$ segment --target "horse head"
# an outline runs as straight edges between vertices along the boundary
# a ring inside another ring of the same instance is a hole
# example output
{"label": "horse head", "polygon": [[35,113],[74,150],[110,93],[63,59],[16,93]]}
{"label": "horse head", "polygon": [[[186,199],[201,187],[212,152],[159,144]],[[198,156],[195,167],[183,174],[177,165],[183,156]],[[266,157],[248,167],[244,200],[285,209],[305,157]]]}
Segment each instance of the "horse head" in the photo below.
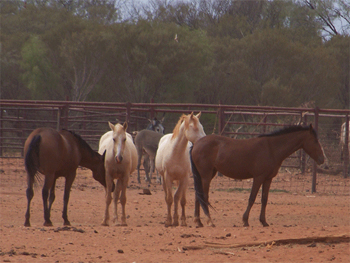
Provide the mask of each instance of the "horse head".
{"label": "horse head", "polygon": [[185,124],[185,135],[188,140],[193,143],[194,143],[199,139],[205,136],[206,135],[204,131],[203,127],[199,120],[200,116],[201,116],[201,112],[200,112],[196,115],[195,116],[193,112],[191,114],[186,116],[184,120]]}
{"label": "horse head", "polygon": [[155,118],[152,119],[154,120],[150,120],[149,119],[150,123],[147,127],[146,129],[148,130],[152,130],[158,133],[164,134],[164,130],[165,130],[162,124],[162,123],[164,119],[164,118],[163,116],[162,120],[158,120],[155,116]]}
{"label": "horse head", "polygon": [[318,165],[323,164],[325,160],[324,153],[322,147],[319,142],[316,131],[313,128],[311,123],[307,132],[308,132],[303,144],[303,148],[308,155],[317,162]]}
{"label": "horse head", "polygon": [[123,125],[119,124],[113,125],[113,124],[109,122],[109,125],[113,133],[112,135],[113,141],[113,154],[117,163],[121,163],[123,159],[124,149],[125,149],[126,137],[126,130],[128,126],[126,122]]}

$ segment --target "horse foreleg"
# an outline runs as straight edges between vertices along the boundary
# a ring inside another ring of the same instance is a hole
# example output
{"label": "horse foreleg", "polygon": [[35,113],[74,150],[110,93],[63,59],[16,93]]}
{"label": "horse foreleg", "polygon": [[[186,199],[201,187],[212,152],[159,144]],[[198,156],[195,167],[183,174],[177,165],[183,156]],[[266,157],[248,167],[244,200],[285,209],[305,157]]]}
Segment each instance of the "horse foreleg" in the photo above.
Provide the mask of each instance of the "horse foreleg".
{"label": "horse foreleg", "polygon": [[127,226],[126,219],[126,208],[125,210],[126,204],[126,191],[128,183],[128,174],[122,181],[122,186],[120,198],[120,202],[122,207],[121,226]]}
{"label": "horse foreleg", "polygon": [[[68,219],[68,205],[70,194],[71,188],[76,175],[76,171],[75,171],[70,174],[67,175],[66,178],[64,194],[64,205],[62,215],[62,217],[64,221],[64,225],[70,225],[70,223]],[[54,184],[55,186],[55,181]]]}
{"label": "horse foreleg", "polygon": [[31,177],[29,175],[28,177],[28,186],[26,191],[27,201],[27,208],[25,216],[25,221],[24,226],[28,227],[32,226],[30,224],[30,204],[32,199],[34,195],[33,186],[33,181]]}
{"label": "horse foreleg", "polygon": [[138,183],[141,183],[140,176],[140,170],[142,155],[142,149],[140,152],[138,149],[138,157],[137,172],[137,177]]}
{"label": "horse foreleg", "polygon": [[[108,226],[109,216],[109,206],[112,200],[112,196],[111,191],[112,193],[113,180],[106,170],[106,187],[105,198],[106,204],[104,217],[101,224],[103,226]],[[117,186],[116,185],[114,191],[116,191]]]}
{"label": "horse foreleg", "polygon": [[185,211],[186,199],[186,193],[188,185],[188,177],[186,176],[184,180],[181,183],[180,181],[179,189],[181,184],[182,186],[183,184],[181,191],[181,199],[180,203],[182,208],[181,222],[181,226],[187,226],[186,219]]}
{"label": "horse foreleg", "polygon": [[164,177],[163,175],[163,188],[165,195],[165,201],[167,205],[167,218],[165,222],[165,227],[170,226],[172,225],[171,208],[173,202],[172,189],[172,182],[168,179],[166,173]]}
{"label": "horse foreleg", "polygon": [[150,159],[148,154],[146,153],[145,152],[143,164],[146,176],[145,178],[146,182],[152,183],[151,182],[151,180],[149,175],[151,171],[150,166]]}
{"label": "horse foreleg", "polygon": [[272,178],[270,179],[265,181],[262,186],[262,190],[261,205],[260,221],[264,227],[270,226],[269,225],[266,221],[266,217],[265,215],[268,198],[269,190],[271,185],[272,179]]}
{"label": "horse foreleg", "polygon": [[260,179],[259,181],[257,178],[254,178],[252,188],[249,199],[247,208],[244,214],[243,213],[243,218],[244,226],[249,226],[248,220],[249,218],[249,214],[252,207],[254,203],[258,192],[262,183]]}
{"label": "horse foreleg", "polygon": [[121,179],[118,179],[116,185],[115,189],[113,193],[114,212],[113,215],[113,223],[116,225],[118,225],[118,208],[117,208],[121,190],[122,188],[122,184]]}

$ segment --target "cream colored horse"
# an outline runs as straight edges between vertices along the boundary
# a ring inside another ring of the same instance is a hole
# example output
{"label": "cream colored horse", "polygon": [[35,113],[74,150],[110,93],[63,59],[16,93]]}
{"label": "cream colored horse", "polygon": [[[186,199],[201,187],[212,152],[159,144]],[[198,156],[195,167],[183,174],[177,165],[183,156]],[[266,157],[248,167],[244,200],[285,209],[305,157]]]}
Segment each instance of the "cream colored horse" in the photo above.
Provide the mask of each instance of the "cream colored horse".
{"label": "cream colored horse", "polygon": [[[107,226],[109,219],[109,206],[112,200],[111,192],[114,179],[118,179],[113,194],[114,204],[114,216],[113,220],[116,225],[126,226],[126,216],[125,212],[126,196],[126,189],[128,184],[129,176],[132,172],[136,170],[137,162],[137,152],[131,135],[126,132],[127,126],[127,122],[122,125],[118,124],[114,125],[109,122],[111,130],[102,136],[99,143],[99,153],[103,153],[106,149],[105,163],[106,177],[106,206],[104,218],[101,225]],[[121,224],[118,223],[117,206],[119,197],[122,208]]]}
{"label": "cream colored horse", "polygon": [[[200,112],[197,116],[192,113],[188,115],[182,115],[179,120],[173,131],[173,133],[165,135],[160,139],[155,162],[156,168],[163,178],[163,187],[165,194],[165,199],[167,206],[167,218],[165,223],[166,227],[171,225],[175,226],[179,226],[178,217],[178,205],[180,199],[181,201],[182,212],[181,219],[181,226],[186,226],[185,206],[186,202],[186,192],[188,185],[188,180],[191,173],[191,168],[189,154],[190,142],[194,143],[199,139],[206,135],[199,120],[201,114]],[[178,181],[178,187],[173,199],[172,190],[172,185],[173,181]],[[174,200],[174,209],[173,222],[171,215],[171,207]]]}

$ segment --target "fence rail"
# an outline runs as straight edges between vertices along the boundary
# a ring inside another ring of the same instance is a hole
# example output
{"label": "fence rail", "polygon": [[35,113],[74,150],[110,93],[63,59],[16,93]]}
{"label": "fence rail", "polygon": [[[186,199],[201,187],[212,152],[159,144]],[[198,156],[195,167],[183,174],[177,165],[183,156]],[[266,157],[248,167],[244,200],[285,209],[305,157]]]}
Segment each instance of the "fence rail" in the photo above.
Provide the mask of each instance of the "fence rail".
{"label": "fence rail", "polygon": [[114,123],[128,121],[128,132],[138,131],[145,128],[148,124],[150,119],[156,117],[160,118],[165,117],[163,124],[167,133],[171,132],[177,121],[180,114],[194,112],[202,112],[201,122],[207,134],[215,133],[240,139],[248,138],[263,133],[267,133],[275,129],[294,124],[312,124],[317,131],[327,159],[327,167],[323,169],[317,168],[315,162],[310,162],[303,152],[299,151],[284,162],[282,167],[299,169],[303,173],[311,169],[313,175],[312,186],[312,191],[316,192],[317,178],[317,171],[340,174],[344,177],[348,177],[349,153],[349,129],[345,129],[344,157],[341,161],[340,128],[343,122],[349,123],[350,110],[309,108],[272,107],[237,105],[210,104],[158,103],[129,103],[55,101],[34,101],[12,100],[0,100],[0,158],[13,157],[23,157],[23,148],[24,142],[31,131],[39,127],[51,127],[58,130],[63,128],[73,130],[79,134],[91,145],[93,149],[97,150],[99,137],[109,130],[107,121]]}

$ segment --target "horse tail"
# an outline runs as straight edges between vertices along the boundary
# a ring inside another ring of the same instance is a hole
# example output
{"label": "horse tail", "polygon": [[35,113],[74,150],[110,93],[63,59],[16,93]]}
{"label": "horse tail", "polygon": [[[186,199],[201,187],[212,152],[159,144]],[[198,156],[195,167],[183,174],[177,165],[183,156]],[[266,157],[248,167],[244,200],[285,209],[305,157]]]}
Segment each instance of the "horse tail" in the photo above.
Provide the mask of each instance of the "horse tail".
{"label": "horse tail", "polygon": [[36,176],[40,165],[39,158],[39,149],[41,140],[41,136],[39,135],[35,135],[31,141],[28,147],[28,150],[25,157],[25,167],[27,171],[27,172],[31,179],[35,180],[35,176]]}
{"label": "horse tail", "polygon": [[198,200],[205,214],[205,215],[209,217],[209,206],[212,207],[209,203],[209,202],[205,200],[201,177],[193,161],[192,156],[192,154],[193,144],[190,149],[190,159],[192,170],[194,181],[194,186],[197,200]]}

